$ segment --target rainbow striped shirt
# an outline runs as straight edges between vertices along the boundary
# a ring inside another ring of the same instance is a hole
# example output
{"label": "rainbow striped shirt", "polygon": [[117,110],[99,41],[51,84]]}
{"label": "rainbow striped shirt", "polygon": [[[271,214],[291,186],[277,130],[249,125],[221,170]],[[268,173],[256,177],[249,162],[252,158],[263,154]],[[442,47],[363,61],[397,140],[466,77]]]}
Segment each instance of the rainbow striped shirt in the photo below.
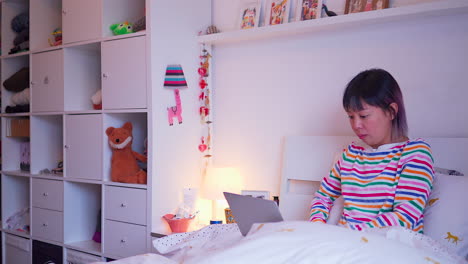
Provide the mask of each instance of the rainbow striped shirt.
{"label": "rainbow striped shirt", "polygon": [[330,172],[322,181],[319,189],[316,193],[311,206],[310,221],[319,222],[325,222],[335,199],[342,195],[344,199],[344,208],[339,224],[352,229],[361,230],[367,227],[402,226],[418,232],[423,232],[423,211],[431,191],[434,173],[432,153],[429,145],[422,138],[401,143],[384,145],[375,150],[371,150],[354,144],[349,145],[344,151],[340,159],[335,163]]}

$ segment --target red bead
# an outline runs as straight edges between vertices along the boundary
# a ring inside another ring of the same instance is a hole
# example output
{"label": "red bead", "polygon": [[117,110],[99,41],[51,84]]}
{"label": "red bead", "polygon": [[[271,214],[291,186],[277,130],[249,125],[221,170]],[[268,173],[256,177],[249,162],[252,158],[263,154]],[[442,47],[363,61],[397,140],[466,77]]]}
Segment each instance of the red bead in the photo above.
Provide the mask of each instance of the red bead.
{"label": "red bead", "polygon": [[206,81],[203,79],[202,78],[199,82],[199,85],[201,89],[204,89],[207,85]]}
{"label": "red bead", "polygon": [[207,70],[205,68],[201,67],[198,69],[198,73],[202,76],[206,76],[207,72]]}

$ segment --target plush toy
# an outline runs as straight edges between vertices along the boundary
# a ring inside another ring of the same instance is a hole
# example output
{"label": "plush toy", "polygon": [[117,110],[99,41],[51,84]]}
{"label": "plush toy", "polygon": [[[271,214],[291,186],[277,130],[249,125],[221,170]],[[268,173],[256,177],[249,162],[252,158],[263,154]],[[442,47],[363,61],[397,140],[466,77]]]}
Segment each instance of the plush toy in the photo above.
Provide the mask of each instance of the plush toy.
{"label": "plush toy", "polygon": [[139,168],[137,161],[147,162],[147,157],[132,150],[132,124],[128,121],[120,128],[109,127],[105,130],[108,137],[109,146],[112,148],[111,173],[111,179],[115,182],[147,184],[147,175],[145,171]]}
{"label": "plush toy", "polygon": [[110,26],[110,30],[112,31],[114,35],[120,35],[124,34],[133,33],[133,29],[132,24],[126,21],[126,22],[119,24],[113,24]]}
{"label": "plush toy", "polygon": [[56,28],[51,34],[54,38],[54,40],[51,40],[49,37],[48,41],[50,46],[57,46],[62,45],[62,32],[60,28]]}

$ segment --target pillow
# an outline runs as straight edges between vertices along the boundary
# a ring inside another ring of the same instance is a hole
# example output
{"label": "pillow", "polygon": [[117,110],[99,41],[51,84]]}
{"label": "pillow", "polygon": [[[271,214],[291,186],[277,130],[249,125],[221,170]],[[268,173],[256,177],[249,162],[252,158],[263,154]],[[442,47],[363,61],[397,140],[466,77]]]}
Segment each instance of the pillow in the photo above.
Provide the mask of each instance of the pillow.
{"label": "pillow", "polygon": [[432,192],[424,212],[424,233],[435,240],[453,250],[459,255],[463,257],[468,257],[468,181],[468,177],[456,177],[444,174],[436,173]]}

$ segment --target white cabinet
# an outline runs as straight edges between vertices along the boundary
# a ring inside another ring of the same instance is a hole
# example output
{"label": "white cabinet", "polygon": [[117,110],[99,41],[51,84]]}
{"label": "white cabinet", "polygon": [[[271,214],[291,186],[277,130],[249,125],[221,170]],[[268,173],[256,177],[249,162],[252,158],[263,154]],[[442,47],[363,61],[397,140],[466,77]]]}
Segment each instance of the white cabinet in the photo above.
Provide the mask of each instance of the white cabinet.
{"label": "white cabinet", "polygon": [[11,235],[5,235],[5,263],[19,263],[26,264],[31,263],[31,242],[27,239]]}
{"label": "white cabinet", "polygon": [[118,221],[138,224],[142,225],[146,225],[146,210],[143,209],[146,208],[146,190],[111,186],[105,186],[105,199],[106,209],[105,213],[106,219],[109,219]]}
{"label": "white cabinet", "polygon": [[32,112],[63,111],[64,109],[64,63],[63,65],[64,57],[63,50],[57,50],[55,51],[45,52],[32,55],[32,78],[31,82],[32,100],[32,106],[31,108]]}
{"label": "white cabinet", "polygon": [[59,242],[63,242],[63,212],[61,212],[33,207],[32,212],[33,219],[31,228],[33,236],[44,239]]}
{"label": "white cabinet", "polygon": [[[2,190],[1,209],[2,225],[0,235],[11,234],[23,237],[27,243],[37,240],[62,246],[65,253],[72,249],[102,258],[115,258],[152,251],[151,236],[154,222],[161,226],[157,233],[168,233],[168,227],[159,219],[151,219],[152,215],[161,216],[169,207],[152,204],[153,200],[175,205],[179,181],[165,167],[172,167],[173,156],[180,157],[187,166],[181,166],[176,175],[191,175],[198,170],[199,151],[185,148],[198,143],[199,137],[181,137],[174,134],[175,129],[167,127],[167,118],[156,118],[153,114],[153,101],[157,101],[158,110],[174,103],[172,92],[157,87],[163,83],[152,82],[158,76],[163,78],[167,63],[182,63],[187,76],[196,77],[198,45],[193,34],[209,24],[209,0],[176,4],[170,0],[18,0],[0,1],[2,55],[0,59],[0,78],[2,83],[23,67],[31,67],[27,83],[31,83],[30,98],[30,109],[16,114],[4,113],[14,94],[1,87],[2,100],[1,127],[2,158],[1,185]],[[112,150],[109,146],[105,129],[110,126],[121,127],[127,120],[133,123],[133,150],[139,153],[148,152],[148,163],[140,166],[147,171],[148,184],[113,183],[110,177]],[[7,56],[17,34],[11,30],[11,19],[22,13],[30,13],[30,50]],[[146,19],[146,29],[130,34],[114,36],[109,27],[115,23],[140,21]],[[30,138],[10,137],[6,126],[16,119],[30,119]],[[24,254],[12,248],[7,248],[2,240],[2,250],[8,263],[31,263],[31,252]],[[20,147],[29,140],[31,151],[31,171],[21,171]],[[10,226],[5,220],[18,213],[25,212],[25,232]],[[48,43],[57,41],[51,33],[57,28],[62,28],[64,45],[51,47]],[[176,34],[168,35],[166,21],[177,22],[172,26],[182,29]],[[91,97],[102,90],[102,107],[92,104]],[[199,10],[203,16],[184,15],[184,19],[170,20],[190,10]],[[197,134],[199,122],[186,122],[184,128]],[[162,169],[157,176],[153,170],[153,163],[157,156]],[[185,111],[186,120],[197,120],[197,111]],[[198,109],[198,101],[186,100],[187,109]],[[169,94],[170,102],[160,100],[162,93]],[[184,96],[190,97],[198,92],[191,88]],[[163,143],[153,152],[155,141]],[[161,126],[155,134],[154,122]],[[164,55],[176,54],[168,60]],[[160,210],[155,215],[151,212],[156,208]],[[101,239],[103,243],[96,243],[93,239]],[[99,225],[102,233],[95,232]],[[164,196],[154,199],[154,194]]]}
{"label": "white cabinet", "polygon": [[[145,108],[147,108],[147,92],[146,52],[146,45],[145,41],[146,37],[138,37],[102,42],[102,82],[103,104],[103,109]],[[129,54],[127,57],[122,54]]]}
{"label": "white cabinet", "polygon": [[62,0],[63,10],[62,22],[63,32],[63,42],[66,43],[96,39],[100,38],[102,35],[102,0]]}
{"label": "white cabinet", "polygon": [[47,180],[41,179],[32,179],[32,206],[35,207],[59,211],[63,211],[63,190],[64,190],[62,181]]}
{"label": "white cabinet", "polygon": [[90,115],[65,115],[65,176],[71,178],[91,179],[98,180],[102,179],[102,153],[103,143],[102,115],[96,114]]}
{"label": "white cabinet", "polygon": [[106,220],[104,232],[105,236],[104,245],[104,252],[108,254],[114,255],[120,257],[127,257],[133,255],[145,253],[145,235],[145,227],[143,226],[136,225],[124,223],[108,220]]}

